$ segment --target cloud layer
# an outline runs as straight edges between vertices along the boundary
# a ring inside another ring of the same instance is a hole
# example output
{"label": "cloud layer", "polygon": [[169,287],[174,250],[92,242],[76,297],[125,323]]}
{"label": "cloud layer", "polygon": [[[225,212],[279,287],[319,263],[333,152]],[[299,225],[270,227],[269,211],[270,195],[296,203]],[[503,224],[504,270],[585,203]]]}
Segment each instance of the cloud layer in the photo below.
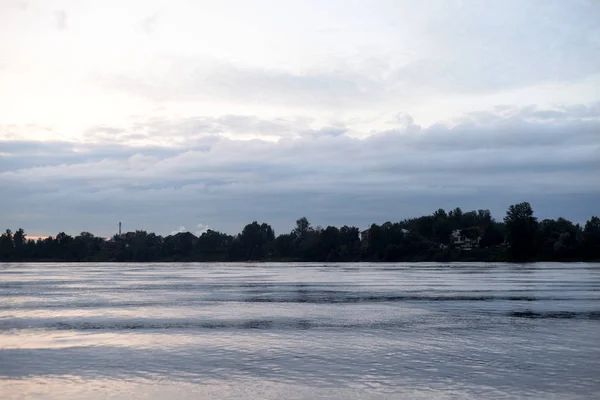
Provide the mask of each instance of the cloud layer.
{"label": "cloud layer", "polygon": [[[123,143],[2,141],[3,162],[0,177],[8,225],[23,224],[32,229],[48,232],[56,225],[57,216],[64,216],[64,229],[79,230],[95,228],[106,235],[117,221],[125,221],[130,228],[157,229],[166,234],[182,226],[195,226],[200,222],[232,233],[254,219],[271,221],[279,231],[290,229],[295,217],[306,215],[319,224],[355,224],[363,226],[374,221],[394,220],[430,212],[439,207],[490,207],[499,218],[509,204],[530,199],[547,216],[563,216],[579,220],[600,213],[597,200],[600,195],[600,108],[596,105],[550,109],[500,107],[491,112],[471,113],[452,126],[438,125],[422,128],[405,116],[394,121],[399,126],[360,139],[333,128],[321,129],[335,134],[307,133],[306,121],[262,121],[246,115],[176,121],[148,121],[144,128],[167,132],[176,146],[133,146]],[[259,132],[263,130],[279,140],[233,140],[222,135],[229,133]],[[97,129],[93,132],[115,135],[115,141],[128,139],[128,131],[133,128]],[[554,208],[567,200],[577,206]]]}

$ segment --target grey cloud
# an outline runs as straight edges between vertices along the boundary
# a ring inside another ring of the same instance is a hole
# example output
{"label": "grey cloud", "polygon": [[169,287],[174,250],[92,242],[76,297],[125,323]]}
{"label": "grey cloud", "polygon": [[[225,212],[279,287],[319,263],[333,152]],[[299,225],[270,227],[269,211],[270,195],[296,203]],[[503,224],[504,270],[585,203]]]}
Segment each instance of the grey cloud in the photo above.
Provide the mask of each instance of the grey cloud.
{"label": "grey cloud", "polygon": [[[132,135],[128,135],[123,128],[119,128],[107,126],[95,126],[86,130],[83,135],[86,139],[106,141],[109,140],[125,140],[125,137],[129,137]],[[145,135],[141,135],[142,139]]]}
{"label": "grey cloud", "polygon": [[135,123],[131,128],[131,132],[139,132],[150,137],[167,137],[173,142],[188,145],[192,139],[202,140],[222,134],[234,135],[238,138],[259,136],[278,138],[299,136],[308,132],[313,133],[310,128],[311,119],[300,117],[291,119],[277,118],[270,120],[262,119],[255,116],[245,115],[234,115],[230,114],[222,116],[203,116],[173,120],[157,118],[142,122]]}
{"label": "grey cloud", "polygon": [[393,55],[382,56],[357,54],[340,59],[332,56],[328,67],[327,60],[311,70],[302,73],[237,65],[205,57],[162,56],[158,64],[168,63],[171,67],[155,76],[140,77],[139,72],[95,75],[92,79],[101,85],[156,100],[174,100],[220,99],[229,101],[339,108],[360,107],[367,105],[384,104],[399,98],[418,98],[448,93],[475,94],[495,92],[547,83],[576,82],[599,73],[600,57],[600,6],[593,2],[578,2],[566,7],[563,1],[489,2],[468,2],[468,7],[458,7],[449,1],[441,4],[438,17],[422,28],[424,44],[418,58],[395,59]]}
{"label": "grey cloud", "polygon": [[321,128],[317,129],[314,129],[303,132],[303,134],[315,137],[330,136],[336,137],[347,133],[348,129],[343,126],[330,126]]}
{"label": "grey cloud", "polygon": [[[499,108],[489,113],[474,113],[455,125],[424,128],[400,122],[402,129],[380,133],[361,140],[344,134],[285,137],[276,142],[234,140],[213,136],[200,147],[192,136],[189,143],[167,148],[97,144],[0,142],[3,156],[0,177],[4,197],[20,199],[6,205],[7,224],[24,224],[26,229],[45,229],[46,234],[64,223],[76,231],[85,229],[108,235],[107,221],[126,220],[137,227],[167,233],[177,226],[194,226],[199,221],[218,229],[234,232],[247,222],[258,218],[273,222],[279,231],[289,229],[295,218],[305,214],[319,224],[348,223],[364,226],[373,221],[393,220],[420,214],[441,207],[490,207],[500,218],[507,205],[527,199],[546,217],[564,216],[578,220],[599,213],[597,199],[600,194],[600,118],[592,117],[594,107],[558,108],[551,119],[538,117],[552,111],[532,107],[520,109]],[[245,123],[254,131],[257,118],[229,118],[219,120],[243,131]],[[567,207],[569,198],[577,199],[577,207]],[[184,120],[179,128],[187,133],[189,121]],[[171,130],[177,131],[177,122],[171,121]],[[302,131],[304,121],[300,119],[298,131]]]}
{"label": "grey cloud", "polygon": [[143,31],[148,35],[152,34],[156,30],[157,24],[158,24],[160,15],[156,12],[145,17],[140,20],[139,24]]}
{"label": "grey cloud", "polygon": [[340,107],[351,106],[381,97],[384,89],[380,84],[368,77],[350,70],[318,71],[296,74],[281,70],[237,66],[227,62],[200,57],[191,58],[179,57],[171,57],[167,59],[172,65],[167,74],[159,79],[155,77],[142,78],[133,74],[96,74],[91,79],[103,86],[157,100],[174,99],[187,100],[210,99],[226,99],[238,101],[250,101],[270,104],[274,103],[288,105],[324,105]]}
{"label": "grey cloud", "polygon": [[20,0],[6,0],[0,4],[0,8],[4,6],[5,6],[9,9],[27,10],[29,7],[29,3],[28,1]]}
{"label": "grey cloud", "polygon": [[428,33],[435,42],[437,53],[398,69],[395,78],[402,82],[408,80],[419,82],[419,90],[442,90],[452,92],[480,92],[500,90],[539,83],[573,81],[599,72],[600,58],[600,7],[597,2],[587,1],[572,3],[567,8],[563,1],[497,2],[482,2],[472,1],[465,7],[453,6],[449,1],[441,12],[440,20],[428,27]]}
{"label": "grey cloud", "polygon": [[118,128],[107,126],[97,126],[95,127],[89,128],[86,132],[87,134],[91,134],[91,135],[99,133],[102,134],[107,134],[112,135],[120,133],[124,131],[122,128]]}
{"label": "grey cloud", "polygon": [[105,160],[127,158],[137,154],[146,157],[168,158],[180,153],[181,148],[170,148],[151,146],[129,146],[121,144],[95,144],[77,143],[65,141],[47,141],[9,140],[0,140],[0,172],[25,170],[33,168],[62,165],[74,165]]}
{"label": "grey cloud", "polygon": [[58,30],[63,30],[67,29],[68,25],[67,24],[67,15],[66,11],[62,10],[57,10],[54,14],[56,22],[56,26]]}

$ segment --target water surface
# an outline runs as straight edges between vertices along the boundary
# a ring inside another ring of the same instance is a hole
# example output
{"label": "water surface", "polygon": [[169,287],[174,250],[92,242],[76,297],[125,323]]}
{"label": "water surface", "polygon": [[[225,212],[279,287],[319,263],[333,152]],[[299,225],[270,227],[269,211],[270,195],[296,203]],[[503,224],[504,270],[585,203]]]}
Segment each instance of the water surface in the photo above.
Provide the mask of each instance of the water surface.
{"label": "water surface", "polygon": [[596,398],[600,392],[600,264],[393,264],[0,264],[0,397],[4,399],[127,398],[165,399],[228,398],[294,399],[329,398],[339,399],[418,398],[540,398]]}

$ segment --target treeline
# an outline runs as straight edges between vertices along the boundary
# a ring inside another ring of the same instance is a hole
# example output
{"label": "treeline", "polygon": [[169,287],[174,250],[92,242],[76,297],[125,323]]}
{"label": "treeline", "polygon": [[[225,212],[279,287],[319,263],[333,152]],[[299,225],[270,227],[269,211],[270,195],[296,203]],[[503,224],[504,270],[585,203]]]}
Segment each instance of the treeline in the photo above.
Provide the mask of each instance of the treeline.
{"label": "treeline", "polygon": [[135,231],[105,239],[86,232],[73,237],[62,232],[55,236],[36,240],[27,239],[23,228],[13,232],[8,230],[0,236],[0,261],[135,261],[139,262],[160,261],[306,261],[311,262],[372,261],[565,261],[600,260],[600,218],[592,217],[582,226],[563,219],[538,221],[529,202],[510,206],[503,221],[495,221],[488,210],[463,212],[459,207],[447,212],[441,208],[430,215],[381,225],[373,224],[362,232],[356,227],[313,227],[306,218],[300,218],[291,232],[276,236],[271,226],[266,223],[253,222],[245,226],[241,233],[233,236],[210,229],[198,237],[190,233],[180,233],[164,237],[144,231]]}

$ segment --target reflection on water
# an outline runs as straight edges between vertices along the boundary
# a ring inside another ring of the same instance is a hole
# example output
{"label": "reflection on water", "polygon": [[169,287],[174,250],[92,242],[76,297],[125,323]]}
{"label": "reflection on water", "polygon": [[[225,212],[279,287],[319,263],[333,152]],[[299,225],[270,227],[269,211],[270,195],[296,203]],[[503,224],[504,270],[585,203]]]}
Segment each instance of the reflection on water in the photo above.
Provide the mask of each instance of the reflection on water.
{"label": "reflection on water", "polygon": [[343,264],[337,265],[229,264],[0,264],[0,397],[4,399],[39,398],[307,398],[539,398],[595,398],[600,389],[600,264],[533,264],[529,265],[487,264]]}

